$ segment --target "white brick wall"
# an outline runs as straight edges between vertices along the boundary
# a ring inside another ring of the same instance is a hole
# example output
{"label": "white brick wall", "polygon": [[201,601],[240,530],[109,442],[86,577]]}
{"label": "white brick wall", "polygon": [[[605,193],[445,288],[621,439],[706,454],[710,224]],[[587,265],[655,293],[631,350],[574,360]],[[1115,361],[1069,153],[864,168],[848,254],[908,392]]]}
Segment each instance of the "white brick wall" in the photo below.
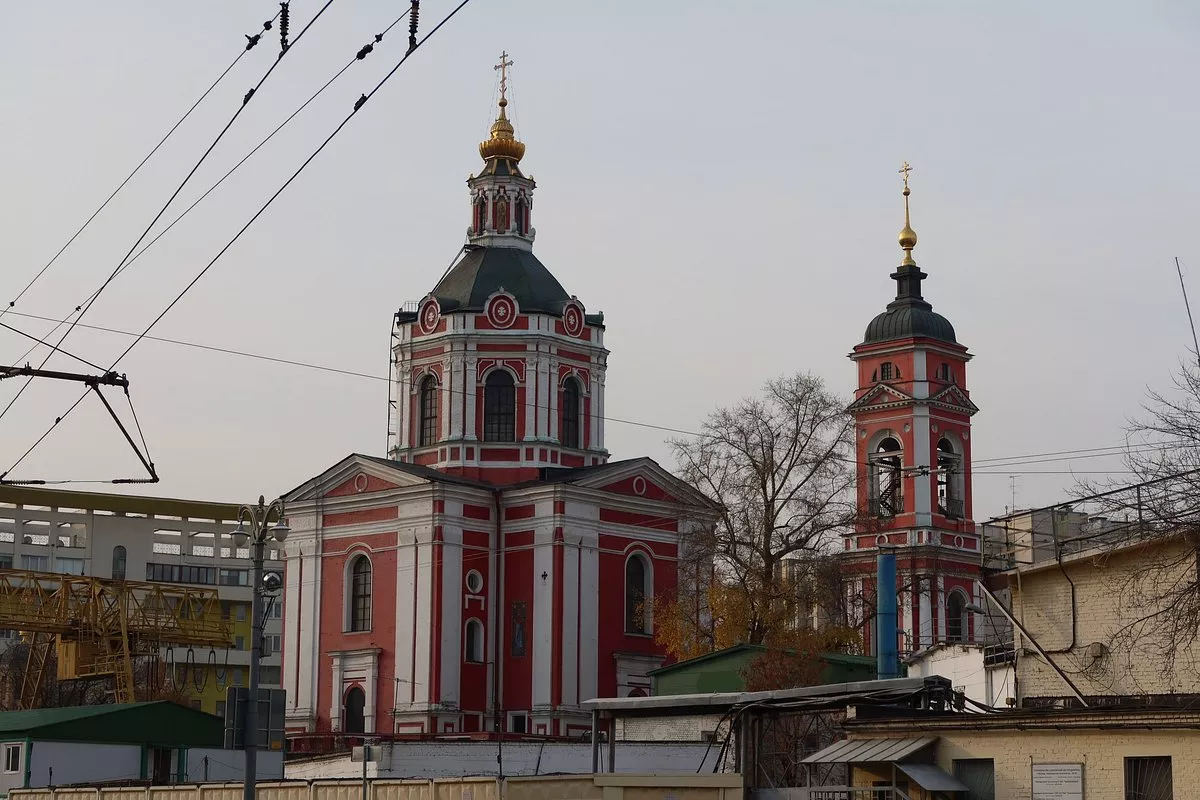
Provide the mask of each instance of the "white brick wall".
{"label": "white brick wall", "polygon": [[[1071,585],[1057,565],[1010,578],[1014,614],[1085,695],[1121,695],[1187,693],[1200,692],[1200,646],[1182,644],[1175,664],[1171,665],[1161,656],[1168,643],[1154,630],[1132,638],[1121,633],[1133,622],[1163,608],[1162,587],[1196,580],[1196,565],[1190,546],[1180,541],[1157,541],[1140,547],[1104,554],[1064,559],[1064,567],[1076,590],[1073,647]],[[1021,697],[1071,695],[1069,687],[1024,643],[1025,650],[1018,659],[1018,684]],[[1089,651],[1094,642],[1104,646]]]}

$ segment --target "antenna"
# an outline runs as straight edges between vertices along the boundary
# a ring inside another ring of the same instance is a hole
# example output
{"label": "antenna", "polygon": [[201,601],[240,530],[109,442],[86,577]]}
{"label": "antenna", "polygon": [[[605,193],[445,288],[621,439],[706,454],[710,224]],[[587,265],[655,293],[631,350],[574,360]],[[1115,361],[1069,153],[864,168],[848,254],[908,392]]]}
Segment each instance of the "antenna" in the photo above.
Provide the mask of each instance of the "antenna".
{"label": "antenna", "polygon": [[1010,481],[1010,486],[1012,502],[1011,513],[1016,513],[1017,509],[1016,503],[1017,491],[1017,481],[1020,476],[1013,474],[1008,476]]}
{"label": "antenna", "polygon": [[1179,258],[1175,256],[1175,263],[1181,286],[1181,290],[1183,297],[1191,331],[1193,338],[1194,352],[1200,365],[1200,340],[1198,340],[1194,321],[1188,300],[1187,294]]}

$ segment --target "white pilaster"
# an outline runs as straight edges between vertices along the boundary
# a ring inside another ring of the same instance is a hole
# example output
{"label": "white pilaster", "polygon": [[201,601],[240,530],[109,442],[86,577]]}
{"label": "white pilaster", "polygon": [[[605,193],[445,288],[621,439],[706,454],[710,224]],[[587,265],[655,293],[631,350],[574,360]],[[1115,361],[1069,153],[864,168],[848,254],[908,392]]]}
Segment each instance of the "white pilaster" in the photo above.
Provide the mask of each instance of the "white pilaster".
{"label": "white pilaster", "polygon": [[[922,468],[931,466],[930,427],[929,410],[927,406],[916,406],[913,410],[912,422],[913,452],[913,466]],[[933,476],[927,469],[924,473],[918,472],[914,480],[915,495],[914,499],[915,523],[918,527],[927,527],[932,525],[932,509],[931,505]]]}
{"label": "white pilaster", "polygon": [[464,387],[466,393],[464,410],[465,414],[464,439],[473,442],[476,438],[476,414],[478,378],[477,373],[477,359],[469,356],[466,360]]}
{"label": "white pilaster", "polygon": [[932,646],[932,623],[931,586],[930,579],[922,576],[919,580],[920,589],[919,600],[919,648],[923,649]]}
{"label": "white pilaster", "polygon": [[937,638],[940,640],[946,640],[946,607],[945,600],[946,598],[944,577],[940,575],[936,578],[936,594],[937,624]]}
{"label": "white pilaster", "polygon": [[[539,437],[535,427],[537,422],[534,414],[538,406],[538,356],[533,354],[526,357],[526,403],[524,410],[526,414],[526,433],[523,440],[532,441]],[[520,458],[524,461],[523,451]]]}

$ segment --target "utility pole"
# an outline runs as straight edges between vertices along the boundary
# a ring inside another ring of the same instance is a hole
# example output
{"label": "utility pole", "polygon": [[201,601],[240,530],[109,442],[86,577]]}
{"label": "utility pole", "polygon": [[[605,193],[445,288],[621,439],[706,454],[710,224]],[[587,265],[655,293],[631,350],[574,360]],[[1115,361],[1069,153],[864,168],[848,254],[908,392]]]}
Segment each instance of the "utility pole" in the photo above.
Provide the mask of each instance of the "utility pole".
{"label": "utility pole", "polygon": [[[242,506],[239,510],[237,526],[231,534],[235,547],[241,548],[250,543],[252,560],[251,581],[252,592],[251,609],[251,625],[252,629],[250,659],[248,696],[243,729],[243,744],[245,755],[245,764],[243,788],[243,800],[255,800],[257,776],[258,725],[260,657],[263,639],[262,600],[264,589],[263,569],[265,544],[270,540],[284,543],[290,530],[284,519],[285,510],[284,501],[280,498],[267,505],[261,495],[256,506]],[[275,524],[268,528],[266,523],[273,512],[277,518]]]}

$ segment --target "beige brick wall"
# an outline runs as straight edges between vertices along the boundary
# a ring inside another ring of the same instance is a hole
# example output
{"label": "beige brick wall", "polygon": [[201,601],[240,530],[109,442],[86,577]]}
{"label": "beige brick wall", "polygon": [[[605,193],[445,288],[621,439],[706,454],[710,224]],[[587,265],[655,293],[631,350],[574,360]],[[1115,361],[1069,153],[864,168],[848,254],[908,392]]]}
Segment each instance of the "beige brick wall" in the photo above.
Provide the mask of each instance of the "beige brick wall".
{"label": "beige brick wall", "polygon": [[1028,800],[1031,795],[1031,763],[1084,763],[1084,791],[1086,800],[1124,800],[1124,758],[1143,756],[1171,756],[1175,799],[1200,797],[1200,730],[1139,730],[1131,728],[1125,731],[1057,731],[937,732],[941,737],[937,747],[937,761],[942,768],[953,775],[955,759],[990,758],[994,760],[996,783],[996,800]]}
{"label": "beige brick wall", "polygon": [[[1162,608],[1163,603],[1154,597],[1157,586],[1167,586],[1177,579],[1194,580],[1196,567],[1188,544],[1181,542],[1159,542],[1122,552],[1066,560],[1064,566],[1076,588],[1075,644],[1072,648],[1072,609],[1069,583],[1057,566],[1010,578],[1015,615],[1085,695],[1126,695],[1200,692],[1200,647],[1185,647],[1173,667],[1164,673],[1165,660],[1160,656],[1164,638],[1153,632],[1134,639],[1116,635],[1130,623]],[[1020,696],[1070,696],[1070,689],[1026,644],[1026,650],[1018,660],[1017,675]],[[1169,564],[1179,559],[1181,563],[1164,571],[1156,571],[1138,578],[1151,565]],[[1098,659],[1091,656],[1087,648],[1094,643],[1103,644],[1107,652]]]}

